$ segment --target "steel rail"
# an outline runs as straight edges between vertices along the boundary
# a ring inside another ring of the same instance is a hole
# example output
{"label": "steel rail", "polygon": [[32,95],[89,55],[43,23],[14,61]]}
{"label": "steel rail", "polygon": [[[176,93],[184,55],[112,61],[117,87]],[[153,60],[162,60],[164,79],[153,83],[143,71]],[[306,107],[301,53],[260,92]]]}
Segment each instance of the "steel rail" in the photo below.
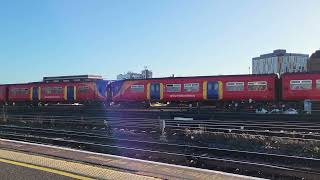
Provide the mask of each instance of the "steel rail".
{"label": "steel rail", "polygon": [[[178,160],[178,157],[182,159],[193,159],[205,164],[209,168],[216,167],[214,166],[222,167],[248,169],[259,172],[260,171],[265,171],[266,173],[284,175],[292,177],[301,177],[311,179],[316,179],[320,177],[320,173],[319,169],[306,168],[300,167],[296,167],[291,164],[291,166],[275,165],[270,164],[266,163],[247,160],[242,160],[229,158],[225,157],[221,158],[217,157],[213,157],[206,155],[202,155],[190,153],[181,153],[164,151],[160,150],[146,149],[136,148],[123,146],[94,143],[84,141],[80,141],[61,139],[26,135],[22,134],[6,133],[1,132],[1,136],[10,137],[13,139],[33,141],[34,142],[38,142],[51,143],[57,145],[67,145],[74,147],[81,147],[85,149],[101,149],[97,151],[117,153],[115,152],[123,153],[128,152],[132,153],[135,152],[139,154],[146,154],[147,158],[151,156],[149,154],[159,155],[163,155],[169,160],[173,158]],[[161,158],[155,158],[158,160],[166,160]],[[311,161],[311,158],[305,160]],[[110,152],[110,148],[114,150]],[[288,161],[290,162],[290,158]]]}

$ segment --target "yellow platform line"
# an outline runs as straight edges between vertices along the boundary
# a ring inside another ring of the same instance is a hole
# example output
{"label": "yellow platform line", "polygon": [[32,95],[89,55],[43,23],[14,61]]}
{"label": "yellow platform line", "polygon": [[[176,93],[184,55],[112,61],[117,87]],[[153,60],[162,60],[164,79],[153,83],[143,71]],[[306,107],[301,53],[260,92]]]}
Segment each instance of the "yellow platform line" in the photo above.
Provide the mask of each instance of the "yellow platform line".
{"label": "yellow platform line", "polygon": [[73,178],[75,179],[84,180],[92,180],[94,179],[90,178],[73,174],[61,171],[48,168],[37,166],[29,164],[19,162],[3,159],[0,158],[0,162],[1,162],[14,165],[28,168],[33,169],[39,170],[43,171],[60,175]]}

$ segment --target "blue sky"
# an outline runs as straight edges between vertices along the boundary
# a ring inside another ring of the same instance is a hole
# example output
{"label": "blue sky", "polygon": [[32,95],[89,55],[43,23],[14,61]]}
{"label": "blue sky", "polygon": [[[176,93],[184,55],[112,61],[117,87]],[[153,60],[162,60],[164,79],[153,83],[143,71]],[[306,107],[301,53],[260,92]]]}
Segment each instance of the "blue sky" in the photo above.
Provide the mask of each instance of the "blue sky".
{"label": "blue sky", "polygon": [[154,73],[156,77],[168,76],[172,74],[179,76],[228,74],[239,74],[248,73],[248,68],[251,64],[251,58],[264,53],[268,53],[275,49],[283,48],[290,52],[311,54],[320,47],[319,43],[320,37],[320,1],[316,0],[222,0],[218,1],[212,0],[101,0],[0,0],[0,83],[15,83],[41,80],[43,76],[94,74],[102,75],[105,79],[115,79],[117,74],[129,71],[140,71],[147,65]]}

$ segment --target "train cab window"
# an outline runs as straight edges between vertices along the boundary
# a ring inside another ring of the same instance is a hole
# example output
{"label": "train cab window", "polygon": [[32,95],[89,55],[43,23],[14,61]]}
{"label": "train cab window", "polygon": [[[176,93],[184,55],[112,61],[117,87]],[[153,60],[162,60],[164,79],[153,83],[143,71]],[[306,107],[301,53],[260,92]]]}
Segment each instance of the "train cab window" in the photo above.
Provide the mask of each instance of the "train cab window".
{"label": "train cab window", "polygon": [[320,89],[320,80],[316,80],[316,88],[319,89]]}
{"label": "train cab window", "polygon": [[248,82],[248,91],[263,91],[267,90],[267,82],[265,81],[257,81],[255,82]]}
{"label": "train cab window", "polygon": [[89,91],[89,87],[87,86],[83,86],[79,87],[79,93],[83,94],[87,94]]}
{"label": "train cab window", "polygon": [[187,83],[189,84],[184,84],[184,91],[187,92],[198,92],[199,90],[199,83]]}
{"label": "train cab window", "polygon": [[45,94],[49,95],[52,94],[58,95],[59,94],[63,94],[64,92],[62,87],[48,87],[44,89]]}
{"label": "train cab window", "polygon": [[167,84],[166,87],[166,92],[181,92],[181,84]]}
{"label": "train cab window", "polygon": [[[131,92],[138,93],[144,92],[144,85],[132,85],[131,88]],[[153,88],[152,86],[151,88]]]}
{"label": "train cab window", "polygon": [[312,89],[312,80],[291,80],[290,83],[290,89],[293,90],[308,90]]}
{"label": "train cab window", "polygon": [[244,91],[244,82],[227,82],[226,85],[226,90],[229,91]]}

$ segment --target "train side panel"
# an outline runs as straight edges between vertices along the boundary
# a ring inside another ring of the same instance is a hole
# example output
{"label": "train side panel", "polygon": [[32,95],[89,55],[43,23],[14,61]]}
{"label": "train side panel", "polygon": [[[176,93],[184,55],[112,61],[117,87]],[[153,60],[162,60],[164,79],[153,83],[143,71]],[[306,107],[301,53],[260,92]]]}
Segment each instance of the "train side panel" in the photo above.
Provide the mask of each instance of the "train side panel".
{"label": "train side panel", "polygon": [[[66,102],[67,100],[66,91],[66,85],[61,83],[54,83],[50,84],[40,84],[39,89],[40,87],[40,101],[45,103],[62,102]],[[71,84],[70,85],[71,87]]]}
{"label": "train side panel", "polygon": [[70,103],[75,102],[102,102],[107,101],[107,81],[100,80],[98,81],[93,82],[73,83],[62,83],[42,84],[40,85],[41,93],[41,101],[48,102]]}
{"label": "train side panel", "polygon": [[135,81],[117,81],[112,83],[111,85],[112,101],[115,102],[142,102],[147,101],[147,92],[148,86],[147,88],[148,81],[146,80],[137,80]]}
{"label": "train side panel", "polygon": [[109,82],[104,80],[98,80],[94,82],[92,82],[93,84],[94,90],[93,88],[94,95],[93,101],[94,99],[94,101],[105,102],[109,100],[108,93],[108,86]]}
{"label": "train side panel", "polygon": [[[75,88],[76,93],[75,96],[74,101],[81,102],[89,102],[95,100],[95,88],[94,83],[78,83],[76,84],[71,84],[76,87]],[[68,85],[69,84],[65,85],[68,86]],[[64,101],[66,101],[65,98]]]}
{"label": "train side panel", "polygon": [[[213,101],[246,101],[250,99],[257,101],[273,101],[277,100],[276,93],[276,87],[277,75],[243,75],[241,76],[202,77],[182,78],[169,78],[161,79],[139,80],[133,80],[117,81],[112,84],[112,97],[114,102],[131,102],[138,101],[136,102],[149,101],[172,102],[188,102]],[[209,92],[208,88],[213,88],[213,98],[209,99]]]}
{"label": "train side panel", "polygon": [[320,74],[304,73],[297,73],[295,74],[285,74],[283,75],[281,80],[282,86],[282,100],[287,101],[302,101],[307,100],[316,101],[320,101]]}
{"label": "train side panel", "polygon": [[19,85],[10,85],[8,89],[8,101],[11,102],[30,102],[32,97],[31,96],[31,91],[32,85],[28,84],[21,84]]}
{"label": "train side panel", "polygon": [[[277,89],[276,88],[277,75],[269,75],[261,76],[249,75],[247,76],[241,76],[234,78],[229,77],[227,78],[221,79],[221,80],[223,84],[223,101],[247,101],[250,99],[256,101],[275,101],[277,100],[276,93]],[[241,83],[244,85],[238,86],[232,86],[232,84]]]}
{"label": "train side panel", "polygon": [[[40,102],[43,103],[59,103],[92,102],[104,102],[108,100],[107,93],[107,87],[108,81],[100,80],[94,82],[64,83],[38,83],[24,84],[12,85],[8,86],[8,95],[0,93],[0,102],[7,97],[9,102],[13,102],[36,103]],[[2,89],[1,85],[0,89]]]}
{"label": "train side panel", "polygon": [[203,91],[203,80],[200,78],[189,79],[187,78],[179,79],[168,79],[158,82],[163,84],[162,88],[163,92],[163,101],[172,102],[199,102],[204,100]]}

